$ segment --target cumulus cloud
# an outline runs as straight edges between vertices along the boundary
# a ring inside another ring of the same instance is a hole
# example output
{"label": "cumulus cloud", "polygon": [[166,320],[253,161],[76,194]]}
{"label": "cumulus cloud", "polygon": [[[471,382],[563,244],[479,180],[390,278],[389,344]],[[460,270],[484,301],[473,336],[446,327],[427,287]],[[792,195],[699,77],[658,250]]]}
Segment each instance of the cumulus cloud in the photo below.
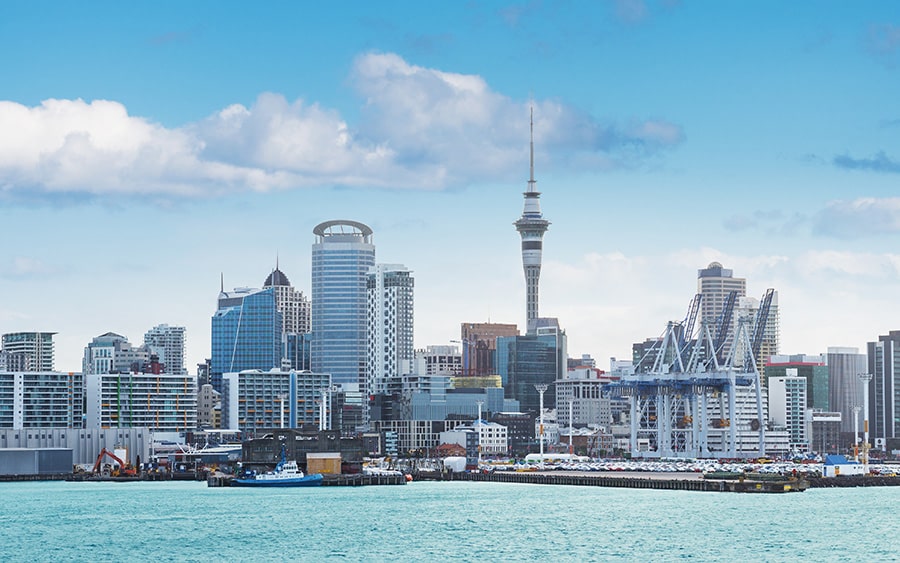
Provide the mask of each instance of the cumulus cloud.
{"label": "cumulus cloud", "polygon": [[262,93],[250,107],[236,103],[196,122],[170,129],[147,118],[130,115],[123,104],[106,100],[46,100],[34,108],[11,102],[0,102],[0,198],[138,195],[157,198],[206,197],[248,190],[261,191],[323,185],[425,189],[442,189],[480,181],[510,180],[521,176],[527,150],[529,105],[534,107],[536,147],[545,169],[561,165],[583,170],[637,165],[684,140],[682,128],[663,119],[632,120],[621,124],[607,123],[556,100],[515,101],[495,91],[480,76],[453,73],[412,65],[395,54],[367,53],[355,59],[350,80],[362,101],[358,124],[348,123],[337,110],[303,99],[290,101],[275,93]]}
{"label": "cumulus cloud", "polygon": [[868,236],[900,233],[900,197],[894,198],[860,198],[852,201],[840,200],[829,202],[827,206],[814,217],[814,233],[843,238],[856,238]]}

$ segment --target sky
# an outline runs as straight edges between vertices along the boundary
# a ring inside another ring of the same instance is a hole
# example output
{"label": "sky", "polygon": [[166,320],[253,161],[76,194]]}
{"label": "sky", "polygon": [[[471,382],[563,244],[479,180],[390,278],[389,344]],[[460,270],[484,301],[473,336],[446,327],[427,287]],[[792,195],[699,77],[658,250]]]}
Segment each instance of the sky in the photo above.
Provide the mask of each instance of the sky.
{"label": "sky", "polygon": [[736,2],[655,0],[554,1],[521,2],[221,2],[1,2],[0,15],[0,332],[55,331],[57,370],[80,371],[84,347],[96,336],[112,330],[139,345],[145,332],[159,323],[186,327],[186,365],[191,371],[210,354],[210,322],[220,287],[260,287],[277,262],[294,286],[309,295],[312,228],[329,219],[351,219],[373,227],[377,262],[405,264],[414,274],[416,348],[459,340],[461,322],[525,323],[525,285],[515,220],[521,215],[529,171],[529,114],[534,114],[534,169],[544,217],[552,222],[544,240],[539,313],[557,318],[567,333],[570,356],[592,355],[603,369],[611,357],[630,358],[632,343],[662,334],[668,321],[683,319],[697,287],[697,270],[716,260],[747,281],[748,295],[759,297],[771,286],[779,293],[781,354],[819,354],[834,346],[861,348],[900,323],[900,5],[877,1]]}

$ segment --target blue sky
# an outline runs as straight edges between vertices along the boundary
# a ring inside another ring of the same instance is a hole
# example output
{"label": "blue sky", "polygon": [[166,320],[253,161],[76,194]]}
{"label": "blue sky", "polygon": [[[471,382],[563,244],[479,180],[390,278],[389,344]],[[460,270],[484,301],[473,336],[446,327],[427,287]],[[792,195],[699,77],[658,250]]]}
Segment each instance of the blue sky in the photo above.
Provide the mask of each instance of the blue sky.
{"label": "blue sky", "polygon": [[550,229],[545,236],[540,313],[558,317],[569,336],[569,355],[592,354],[605,367],[609,356],[630,357],[630,343],[661,333],[667,320],[681,319],[696,288],[696,271],[716,259],[747,280],[749,295],[779,290],[782,353],[822,353],[830,346],[861,346],[899,325],[900,257],[900,9],[892,2],[716,2],[613,0],[593,2],[348,2],[335,9],[326,3],[163,2],[148,4],[44,2],[0,2],[0,289],[0,331],[56,330],[58,370],[79,370],[83,347],[95,336],[113,330],[140,344],[144,331],[159,323],[187,326],[188,366],[208,358],[210,320],[219,286],[260,286],[277,260],[294,285],[308,294],[312,227],[335,217],[363,221],[374,228],[378,262],[405,263],[416,276],[416,347],[458,339],[460,322],[524,322],[524,283],[515,222],[528,176],[528,114],[535,107],[535,176]]}

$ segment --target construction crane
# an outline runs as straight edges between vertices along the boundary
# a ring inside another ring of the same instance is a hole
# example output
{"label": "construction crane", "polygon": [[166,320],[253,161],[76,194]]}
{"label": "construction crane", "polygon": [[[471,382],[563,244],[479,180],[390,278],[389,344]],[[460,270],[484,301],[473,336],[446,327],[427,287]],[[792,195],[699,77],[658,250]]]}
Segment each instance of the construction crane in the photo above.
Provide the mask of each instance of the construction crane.
{"label": "construction crane", "polygon": [[691,301],[685,320],[682,325],[682,331],[679,337],[679,349],[684,355],[687,350],[687,346],[692,342],[692,336],[694,332],[694,327],[700,308],[702,297],[702,293],[697,293]]}

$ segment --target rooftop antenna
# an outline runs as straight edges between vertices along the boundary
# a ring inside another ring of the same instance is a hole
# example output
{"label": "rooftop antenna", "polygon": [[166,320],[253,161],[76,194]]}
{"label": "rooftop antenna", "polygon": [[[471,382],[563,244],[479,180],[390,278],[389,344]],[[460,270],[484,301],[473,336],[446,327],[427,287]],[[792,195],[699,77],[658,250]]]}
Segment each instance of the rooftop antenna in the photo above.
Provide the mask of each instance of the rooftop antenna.
{"label": "rooftop antenna", "polygon": [[220,293],[224,293],[224,274],[222,271],[220,274]]}
{"label": "rooftop antenna", "polygon": [[534,178],[534,151],[533,118],[533,103],[530,108],[530,169],[529,186],[528,191],[533,192],[535,191],[534,187],[536,182]]}

